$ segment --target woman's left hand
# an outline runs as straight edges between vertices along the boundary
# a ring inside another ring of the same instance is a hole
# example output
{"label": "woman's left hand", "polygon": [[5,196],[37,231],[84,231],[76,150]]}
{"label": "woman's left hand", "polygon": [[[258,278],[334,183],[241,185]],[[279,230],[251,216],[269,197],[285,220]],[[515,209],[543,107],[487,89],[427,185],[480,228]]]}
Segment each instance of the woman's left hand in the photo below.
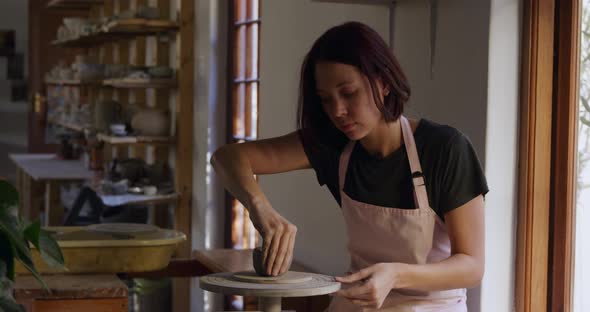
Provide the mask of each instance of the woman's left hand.
{"label": "woman's left hand", "polygon": [[379,263],[368,267],[350,275],[342,277],[336,277],[336,281],[346,284],[357,283],[349,288],[337,291],[334,295],[346,298],[352,301],[353,303],[362,307],[373,308],[380,308],[391,289],[395,287],[400,271],[400,266],[396,263]]}

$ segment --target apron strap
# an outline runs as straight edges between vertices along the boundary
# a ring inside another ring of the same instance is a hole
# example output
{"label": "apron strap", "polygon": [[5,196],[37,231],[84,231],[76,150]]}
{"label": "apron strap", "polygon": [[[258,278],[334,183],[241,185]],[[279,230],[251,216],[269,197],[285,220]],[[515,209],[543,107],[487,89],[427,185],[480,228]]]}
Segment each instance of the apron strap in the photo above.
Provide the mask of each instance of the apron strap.
{"label": "apron strap", "polygon": [[412,130],[408,120],[402,115],[400,119],[404,143],[410,166],[413,184],[415,205],[421,209],[429,209],[429,205],[424,178],[416,147]]}
{"label": "apron strap", "polygon": [[346,175],[347,170],[351,154],[356,141],[350,141],[346,146],[341,154],[339,162],[339,190],[342,191],[344,190],[344,186]]}

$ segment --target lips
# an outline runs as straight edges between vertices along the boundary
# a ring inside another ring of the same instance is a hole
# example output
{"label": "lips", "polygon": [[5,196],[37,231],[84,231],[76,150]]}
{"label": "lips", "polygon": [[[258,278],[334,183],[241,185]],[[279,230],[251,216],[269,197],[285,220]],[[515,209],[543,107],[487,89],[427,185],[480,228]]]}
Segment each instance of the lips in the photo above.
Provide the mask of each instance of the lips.
{"label": "lips", "polygon": [[354,128],[355,124],[356,123],[348,123],[350,124],[341,125],[340,128],[343,132],[348,132]]}

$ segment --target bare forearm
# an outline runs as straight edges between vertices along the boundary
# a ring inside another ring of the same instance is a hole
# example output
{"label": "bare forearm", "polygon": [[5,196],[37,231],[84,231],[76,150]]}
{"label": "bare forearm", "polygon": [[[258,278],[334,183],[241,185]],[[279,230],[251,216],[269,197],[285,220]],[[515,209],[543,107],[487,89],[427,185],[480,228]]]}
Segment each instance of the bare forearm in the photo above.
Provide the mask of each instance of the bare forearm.
{"label": "bare forearm", "polygon": [[258,183],[256,182],[252,168],[247,157],[241,153],[236,145],[228,145],[215,152],[211,160],[212,165],[225,188],[249,210],[258,205],[260,201],[265,201],[266,199]]}
{"label": "bare forearm", "polygon": [[438,263],[433,263],[420,265],[412,264],[401,264],[395,288],[409,289],[423,291],[432,291],[474,287],[480,284],[483,274],[483,262],[472,256],[465,254],[455,254],[447,259]]}

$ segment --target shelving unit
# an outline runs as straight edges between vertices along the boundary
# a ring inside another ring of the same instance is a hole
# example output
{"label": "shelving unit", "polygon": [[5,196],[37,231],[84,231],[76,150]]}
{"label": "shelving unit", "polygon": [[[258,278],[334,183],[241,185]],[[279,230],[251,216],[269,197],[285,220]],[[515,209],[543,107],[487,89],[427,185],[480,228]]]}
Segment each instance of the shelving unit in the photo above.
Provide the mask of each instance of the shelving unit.
{"label": "shelving unit", "polygon": [[[65,48],[74,48],[78,51],[83,51],[93,62],[103,64],[120,64],[136,66],[169,66],[175,70],[174,78],[141,80],[135,79],[106,79],[92,82],[72,80],[45,80],[48,95],[66,97],[62,102],[75,103],[95,103],[99,100],[116,100],[122,103],[136,104],[143,108],[172,109],[170,116],[174,128],[170,136],[159,137],[139,136],[122,137],[99,133],[97,138],[106,144],[104,156],[105,162],[114,157],[126,158],[131,156],[143,158],[147,161],[168,162],[174,170],[174,193],[154,196],[136,195],[110,195],[98,194],[105,203],[146,204],[156,205],[154,212],[156,224],[168,217],[167,208],[173,208],[173,228],[186,234],[188,239],[180,245],[176,253],[177,258],[191,258],[191,224],[192,174],[178,174],[192,170],[194,75],[194,0],[54,0],[47,4],[49,8],[61,9],[66,8],[87,9],[87,17],[95,20],[116,15],[127,10],[150,5],[158,8],[161,20],[136,19],[114,20],[103,26],[99,32],[62,41],[54,40],[52,44]],[[173,283],[173,311],[190,311],[190,278],[174,278]],[[50,123],[74,131],[84,131],[85,127],[57,120],[49,120]]]}
{"label": "shelving unit", "polygon": [[121,144],[136,144],[159,145],[170,145],[174,141],[172,137],[165,137],[153,136],[155,137],[147,136],[114,136],[103,134],[98,134],[98,139],[112,145]]}
{"label": "shelving unit", "polygon": [[110,86],[116,88],[177,88],[177,81],[174,79],[107,79],[103,81],[103,86]]}
{"label": "shelving unit", "polygon": [[86,80],[72,79],[45,79],[45,83],[48,85],[68,85],[72,86],[93,85],[99,85],[103,83],[103,81],[101,80],[90,80],[84,81]]}

